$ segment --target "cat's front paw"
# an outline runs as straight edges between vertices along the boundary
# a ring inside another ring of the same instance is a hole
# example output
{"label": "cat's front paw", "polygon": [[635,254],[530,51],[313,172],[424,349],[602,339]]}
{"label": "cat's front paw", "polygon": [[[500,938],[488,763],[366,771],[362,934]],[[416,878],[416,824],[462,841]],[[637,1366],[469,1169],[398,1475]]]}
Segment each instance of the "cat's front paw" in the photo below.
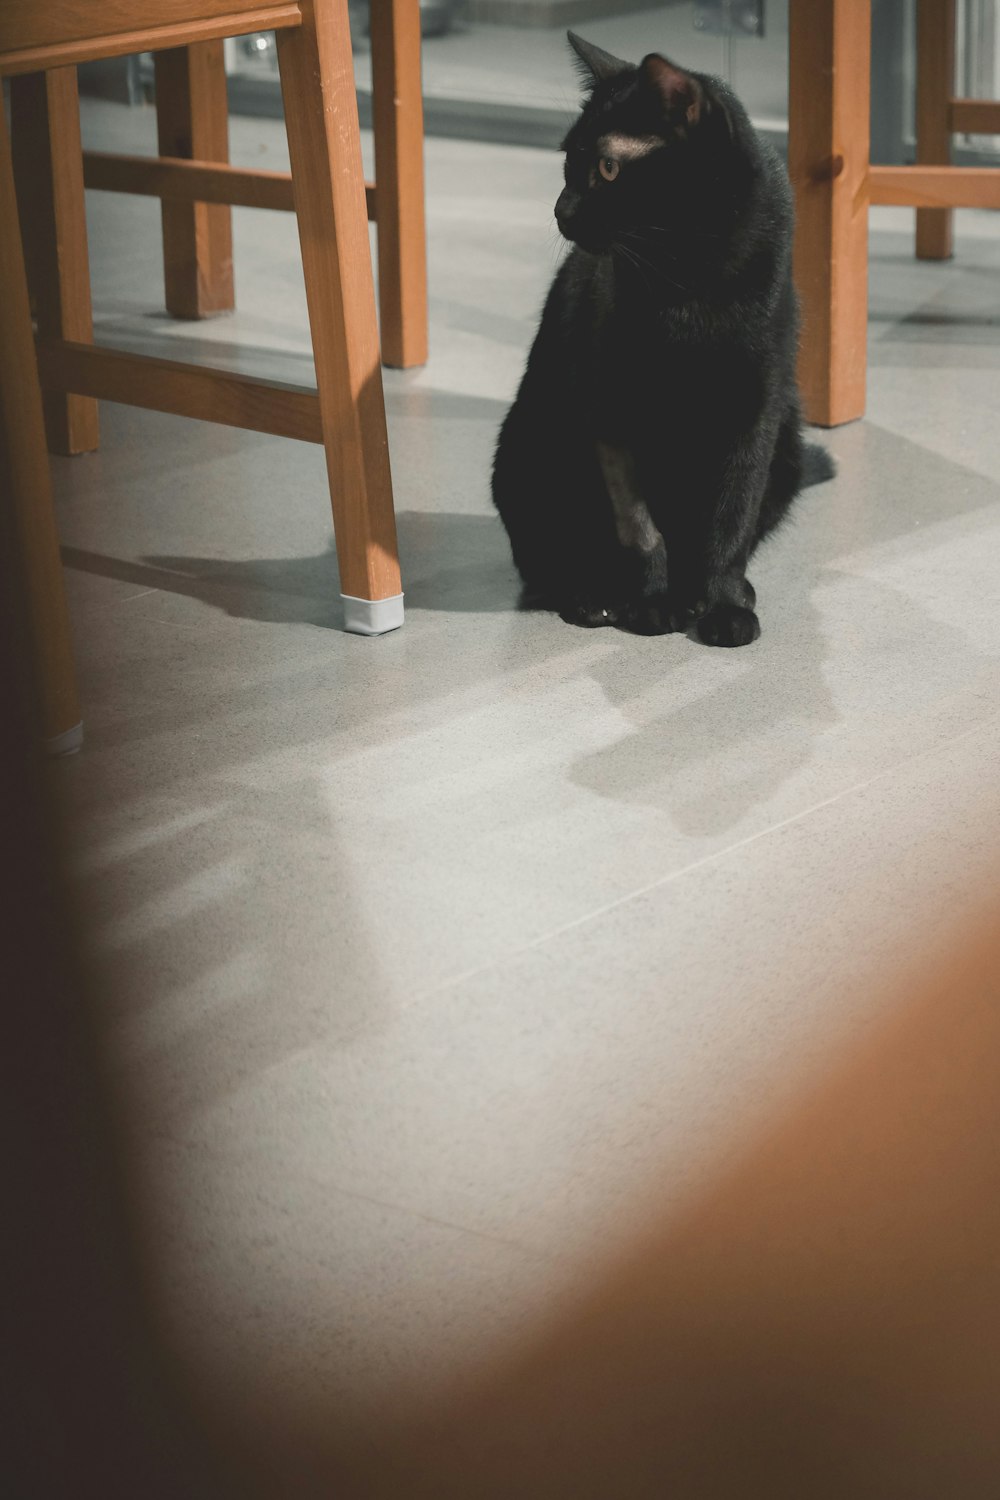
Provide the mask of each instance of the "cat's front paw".
{"label": "cat's front paw", "polygon": [[658,635],[681,631],[687,628],[691,619],[690,612],[680,607],[666,594],[656,594],[632,602],[622,623],[632,632],[647,635]]}
{"label": "cat's front paw", "polygon": [[613,604],[598,604],[591,601],[574,600],[560,608],[559,613],[564,622],[584,628],[595,628],[619,624],[622,614],[621,606]]}
{"label": "cat's front paw", "polygon": [[696,621],[696,633],[702,642],[710,646],[737,647],[749,644],[760,636],[760,622],[753,610],[739,605],[723,603],[715,605]]}

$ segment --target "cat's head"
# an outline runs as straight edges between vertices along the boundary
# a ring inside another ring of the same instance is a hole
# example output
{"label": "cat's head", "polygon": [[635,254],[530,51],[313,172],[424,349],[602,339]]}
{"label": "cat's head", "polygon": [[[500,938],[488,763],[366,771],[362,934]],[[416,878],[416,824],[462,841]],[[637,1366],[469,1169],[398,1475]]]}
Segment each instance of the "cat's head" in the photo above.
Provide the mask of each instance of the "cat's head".
{"label": "cat's head", "polygon": [[636,232],[679,241],[696,225],[724,216],[734,168],[744,156],[739,147],[746,122],[738,103],[719,81],[685,71],[659,54],[649,54],[636,67],[569,32],[569,40],[590,93],[565,140],[565,186],[555,206],[555,217],[563,237],[596,254],[628,243]]}

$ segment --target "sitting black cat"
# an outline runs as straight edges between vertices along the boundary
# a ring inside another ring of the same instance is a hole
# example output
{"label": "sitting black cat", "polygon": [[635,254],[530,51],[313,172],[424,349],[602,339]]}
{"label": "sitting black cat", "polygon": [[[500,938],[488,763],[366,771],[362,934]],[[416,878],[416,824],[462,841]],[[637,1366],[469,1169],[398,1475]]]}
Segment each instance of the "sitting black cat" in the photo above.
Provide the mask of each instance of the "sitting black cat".
{"label": "sitting black cat", "polygon": [[554,280],[518,394],[501,431],[494,464],[493,493],[530,601],[580,625],[619,624],[646,634],[694,627],[704,643],[743,646],[759,636],[755,593],[744,572],[755,546],[781,521],[800,488],[834,473],[826,450],[803,441],[796,383],[797,305],[791,278],[792,206],[786,171],[723,82],[680,69],[655,53],[633,67],[568,34],[593,88],[564,144],[566,185],[554,207],[559,229],[574,245]]}

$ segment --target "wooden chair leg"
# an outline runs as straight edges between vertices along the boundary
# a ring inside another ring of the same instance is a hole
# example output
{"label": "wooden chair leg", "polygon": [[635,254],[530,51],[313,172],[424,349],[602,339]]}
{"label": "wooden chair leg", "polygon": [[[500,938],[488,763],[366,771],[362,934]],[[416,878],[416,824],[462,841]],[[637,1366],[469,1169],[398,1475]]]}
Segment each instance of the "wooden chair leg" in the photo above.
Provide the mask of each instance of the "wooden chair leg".
{"label": "wooden chair leg", "polygon": [[[956,0],[919,0],[917,16],[917,72],[916,107],[917,160],[919,164],[948,165],[951,158],[950,106],[955,84],[956,32]],[[916,255],[922,259],[947,259],[953,255],[953,210],[924,208],[916,210]]]}
{"label": "wooden chair leg", "polygon": [[[227,99],[223,41],[214,40],[159,52],[154,57],[159,155],[226,163],[229,159]],[[229,311],[235,306],[234,292],[231,208],[222,204],[162,202],[162,227],[167,311],[177,319],[198,319]]]}
{"label": "wooden chair leg", "polygon": [[867,355],[868,200],[871,0],[790,0],[789,168],[796,195],[795,275],[802,306],[802,332],[799,372],[805,415],[810,422],[829,427],[860,417],[864,413]]}
{"label": "wooden chair leg", "polygon": [[82,733],[57,532],[55,522],[40,389],[38,384],[29,299],[5,110],[0,108],[0,309],[0,493],[19,555],[33,638],[29,648],[34,652],[42,714],[42,730],[51,750],[63,752],[78,748]]}
{"label": "wooden chair leg", "polygon": [[[90,344],[93,333],[76,67],[66,67],[11,78],[12,151],[20,221],[30,287],[40,335]],[[49,449],[62,456],[94,451],[99,443],[98,405],[92,398],[46,392],[43,402]]]}
{"label": "wooden chair leg", "polygon": [[346,0],[301,0],[302,26],[277,33],[278,56],[309,314],[347,628],[375,635],[402,624],[402,604],[360,140]]}
{"label": "wooden chair leg", "polygon": [[371,0],[371,41],[379,290],[383,363],[404,369],[426,363],[428,332],[420,12],[413,0]]}

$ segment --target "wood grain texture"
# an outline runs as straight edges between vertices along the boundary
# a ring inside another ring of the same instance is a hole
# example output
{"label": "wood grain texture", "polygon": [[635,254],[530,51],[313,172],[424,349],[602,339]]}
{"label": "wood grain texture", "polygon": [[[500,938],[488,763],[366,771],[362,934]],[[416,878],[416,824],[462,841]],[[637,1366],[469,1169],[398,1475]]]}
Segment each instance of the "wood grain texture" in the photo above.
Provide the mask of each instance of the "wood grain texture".
{"label": "wood grain texture", "polygon": [[153,51],[218,38],[243,35],[252,31],[296,27],[302,22],[298,3],[263,6],[249,10],[231,10],[231,0],[187,0],[156,0],[155,9],[143,0],[103,0],[100,6],[83,5],[81,0],[4,0],[0,7],[0,75],[13,75],[149,50]]}
{"label": "wood grain texture", "polygon": [[28,293],[7,124],[4,110],[0,107],[0,285],[4,290],[0,302],[0,478],[3,482],[0,503],[10,509],[30,619],[31,641],[42,711],[42,735],[53,739],[80,724],[80,715],[53,502],[40,389],[38,383]]}
{"label": "wood grain texture", "polygon": [[1000,209],[1000,168],[970,168],[951,166],[930,167],[926,166],[894,167],[879,166],[871,168],[869,183],[870,203],[924,207],[966,207]]}
{"label": "wood grain texture", "polygon": [[[224,164],[228,162],[228,113],[223,41],[213,40],[157,53],[154,59],[155,74],[158,150],[161,157],[196,159]],[[172,316],[182,319],[197,319],[231,310],[235,306],[231,210],[228,206],[205,202],[165,200],[161,206],[166,309]]]}
{"label": "wood grain texture", "polygon": [[987,134],[1000,133],[1000,101],[959,98],[951,99],[949,115],[950,130],[954,133]]}
{"label": "wood grain texture", "polygon": [[356,598],[377,600],[401,593],[373,282],[365,202],[357,108],[346,0],[302,0],[303,26],[278,34],[278,56],[337,545],[342,591]]}
{"label": "wood grain texture", "polygon": [[167,157],[143,157],[96,152],[84,152],[84,183],[88,189],[122,192],[187,202],[199,202],[291,211],[295,210],[291,174],[241,169],[227,165]]}
{"label": "wood grain texture", "polygon": [[[917,15],[916,149],[918,165],[946,166],[951,160],[951,99],[955,82],[956,32],[956,0],[918,0]],[[921,207],[916,214],[916,255],[922,259],[947,259],[953,254],[953,218],[950,208]]]}
{"label": "wood grain texture", "polygon": [[[291,174],[174,158],[130,156],[90,151],[83,154],[85,184],[87,188],[187,201],[197,201],[282,211],[294,211],[294,196]],[[375,213],[374,185],[366,184],[366,204],[369,220]]]}
{"label": "wood grain texture", "polygon": [[810,422],[829,427],[861,417],[865,404],[867,335],[869,113],[871,0],[790,0],[789,169],[796,197],[795,277],[803,308],[799,374],[805,414]]}
{"label": "wood grain texture", "polygon": [[386,365],[405,368],[426,363],[428,348],[428,327],[420,13],[415,0],[371,0],[371,39],[376,205],[382,357]]}
{"label": "wood grain texture", "polygon": [[[19,76],[11,80],[12,149],[21,228],[30,289],[34,303],[38,330],[43,336],[85,342],[92,341],[92,316],[76,68],[66,67],[44,73]],[[94,451],[100,443],[97,404],[86,398],[51,393],[43,400],[49,450],[62,456]]]}
{"label": "wood grain texture", "polygon": [[267,381],[229,372],[78,343],[40,340],[37,347],[38,370],[43,387],[49,390],[81,392],[100,399],[315,443],[324,441],[317,392],[312,388]]}

